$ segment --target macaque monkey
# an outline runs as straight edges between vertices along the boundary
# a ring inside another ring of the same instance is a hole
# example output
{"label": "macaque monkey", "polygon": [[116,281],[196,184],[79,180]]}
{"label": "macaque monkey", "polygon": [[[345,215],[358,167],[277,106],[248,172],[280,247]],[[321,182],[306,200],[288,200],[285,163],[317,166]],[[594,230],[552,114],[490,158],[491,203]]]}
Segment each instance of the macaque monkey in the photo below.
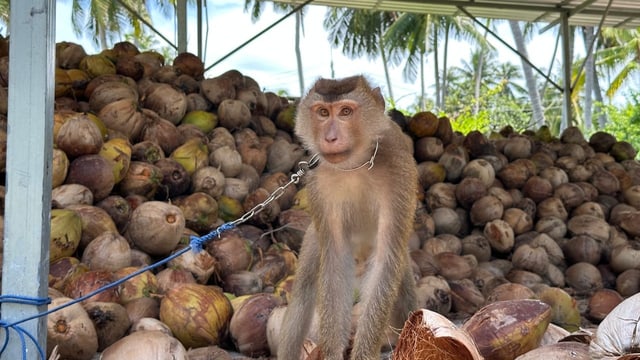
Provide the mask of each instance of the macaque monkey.
{"label": "macaque monkey", "polygon": [[415,283],[409,263],[408,240],[412,230],[416,206],[417,169],[405,134],[385,113],[385,104],[379,88],[373,89],[362,75],[338,80],[319,79],[298,105],[295,132],[309,151],[319,154],[319,165],[309,172],[306,178],[312,222],[305,235],[301,249],[291,300],[284,317],[278,351],[278,360],[298,360],[315,310],[319,316],[319,347],[327,360],[344,359],[351,332],[351,313],[354,302],[354,289],[358,289],[363,312],[357,323],[350,354],[351,360],[379,359],[387,328],[391,325],[400,330],[415,305]]}

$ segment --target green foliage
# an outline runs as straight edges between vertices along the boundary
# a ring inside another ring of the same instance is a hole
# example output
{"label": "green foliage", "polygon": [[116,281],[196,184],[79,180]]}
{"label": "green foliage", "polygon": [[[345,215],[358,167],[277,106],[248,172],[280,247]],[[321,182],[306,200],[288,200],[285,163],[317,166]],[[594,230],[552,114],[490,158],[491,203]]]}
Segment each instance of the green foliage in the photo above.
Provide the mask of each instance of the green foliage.
{"label": "green foliage", "polygon": [[622,107],[617,107],[610,105],[601,106],[602,110],[607,114],[609,121],[602,129],[595,129],[607,132],[615,136],[618,141],[626,141],[633,145],[636,150],[640,149],[640,93],[632,93],[628,98],[626,105]]}
{"label": "green foliage", "polygon": [[486,134],[490,131],[491,115],[488,110],[484,109],[473,115],[470,110],[464,112],[454,119],[451,120],[452,127],[454,131],[458,131],[466,135],[470,132],[476,130]]}
{"label": "green foliage", "polygon": [[[508,125],[512,126],[516,131],[521,132],[530,128],[531,110],[526,98],[517,98],[505,91],[505,83],[501,82],[491,88],[485,87],[479,99],[472,97],[472,92],[464,90],[467,83],[457,83],[458,87],[453,89],[452,93],[447,98],[447,105],[443,111],[431,110],[439,113],[439,116],[449,116],[453,129],[465,135],[471,131],[476,130],[487,134],[499,130]],[[424,110],[420,105],[419,99],[416,97],[416,103],[404,109],[400,109],[403,113],[411,115]],[[434,109],[435,105],[432,100],[428,100],[426,109]],[[391,99],[386,99],[391,108],[395,108],[397,104]]]}
{"label": "green foliage", "polygon": [[290,95],[286,89],[280,89],[276,91],[276,94],[279,96],[286,97],[290,97]]}
{"label": "green foliage", "polygon": [[169,46],[161,46],[161,44],[158,40],[158,38],[151,34],[148,34],[143,31],[139,33],[132,32],[124,34],[124,39],[134,44],[141,51],[155,51],[163,55],[165,59],[174,59],[177,55],[177,50]]}
{"label": "green foliage", "polygon": [[[530,106],[523,101],[507,95],[504,91],[504,82],[499,84],[483,93],[479,99],[472,98],[458,111],[452,117],[452,125],[455,131],[459,131],[464,134],[474,130],[486,133],[493,131],[498,131],[507,125],[512,126],[515,130],[520,132],[528,129],[531,116]],[[478,111],[473,110],[478,102]]]}

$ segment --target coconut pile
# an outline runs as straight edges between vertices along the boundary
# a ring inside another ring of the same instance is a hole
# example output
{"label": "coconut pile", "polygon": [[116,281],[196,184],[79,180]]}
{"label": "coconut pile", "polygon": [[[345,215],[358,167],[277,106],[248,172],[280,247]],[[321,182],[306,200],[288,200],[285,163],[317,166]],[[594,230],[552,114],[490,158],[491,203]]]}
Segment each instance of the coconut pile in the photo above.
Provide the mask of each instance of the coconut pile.
{"label": "coconut pile", "polygon": [[[309,158],[292,133],[296,103],[265,89],[249,76],[233,69],[205,78],[203,62],[191,53],[181,53],[171,62],[155,51],[141,51],[126,41],[98,54],[87,54],[80,44],[62,42],[56,45],[55,108],[54,116],[49,290],[52,308],[89,293],[187,247],[192,236],[202,236],[243,215],[277,191],[280,196],[247,221],[210,242],[198,253],[188,251],[155,269],[48,316],[47,355],[64,359],[215,359],[266,358],[276,353],[282,315],[289,299],[302,237],[310,221],[304,181],[282,189],[301,161]],[[414,152],[419,173],[419,201],[410,245],[420,309],[401,328],[388,331],[389,344],[397,344],[394,359],[530,359],[548,356],[577,359],[637,357],[640,347],[637,335],[640,283],[640,166],[633,146],[601,131],[587,138],[573,126],[556,138],[545,128],[519,133],[510,128],[491,134],[453,132],[450,120],[427,111],[409,115],[390,110],[390,115],[414,141]],[[4,173],[6,162],[6,91],[8,76],[7,40],[0,41],[0,141],[0,168]],[[306,343],[307,359],[323,358],[316,347],[317,332],[312,330]],[[352,321],[357,321],[360,309],[355,303]]]}

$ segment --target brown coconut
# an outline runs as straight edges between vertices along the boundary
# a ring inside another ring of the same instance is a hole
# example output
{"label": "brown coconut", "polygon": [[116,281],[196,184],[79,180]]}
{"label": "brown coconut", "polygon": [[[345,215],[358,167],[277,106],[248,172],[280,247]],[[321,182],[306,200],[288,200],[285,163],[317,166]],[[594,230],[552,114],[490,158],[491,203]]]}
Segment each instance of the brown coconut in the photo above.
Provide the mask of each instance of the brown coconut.
{"label": "brown coconut", "polygon": [[125,235],[135,246],[153,255],[166,255],[174,249],[180,240],[185,227],[185,220],[181,210],[176,206],[164,202],[154,201],[149,201],[141,204],[133,210]]}

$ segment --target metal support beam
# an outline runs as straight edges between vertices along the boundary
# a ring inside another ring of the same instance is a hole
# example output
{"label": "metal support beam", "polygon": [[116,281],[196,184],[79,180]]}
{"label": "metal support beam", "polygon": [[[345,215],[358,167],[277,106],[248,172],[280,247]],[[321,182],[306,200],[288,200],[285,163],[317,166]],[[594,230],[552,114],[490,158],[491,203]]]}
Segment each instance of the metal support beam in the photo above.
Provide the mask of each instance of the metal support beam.
{"label": "metal support beam", "polygon": [[178,53],[182,53],[187,51],[187,5],[186,0],[177,0],[176,10],[177,20],[177,49]]}
{"label": "metal support beam", "polygon": [[[6,174],[7,188],[4,235],[4,255],[2,279],[2,294],[24,296],[34,298],[47,298],[48,286],[51,185],[53,110],[54,96],[55,23],[55,0],[23,0],[12,2],[10,12],[10,62],[8,114],[7,169]],[[15,303],[3,303],[1,310],[3,321],[7,323],[17,322],[45,311],[47,307]],[[42,317],[24,322],[20,326],[35,338],[41,348],[46,349],[46,318]],[[23,345],[15,330],[6,330],[10,337],[7,347],[0,357],[4,360],[23,359]],[[25,345],[28,360],[40,358],[33,344],[26,340]]]}
{"label": "metal support beam", "polygon": [[587,0],[589,1],[585,1],[578,6],[575,7],[570,13],[567,11],[561,12],[561,14],[559,18],[551,22],[544,27],[539,31],[539,35],[545,32],[549,29],[553,27],[562,21],[563,21],[562,18],[563,14],[566,14],[568,18],[569,16],[577,14],[581,12],[597,0]]}
{"label": "metal support beam", "polygon": [[219,59],[212,64],[205,68],[205,72],[209,70],[226,59],[234,54],[245,46],[264,34],[280,23],[286,19],[290,16],[296,13],[305,6],[316,0],[307,0],[292,9],[285,15],[261,31],[259,32]]}
{"label": "metal support beam", "polygon": [[563,107],[561,125],[560,130],[561,132],[568,127],[571,122],[572,117],[571,96],[572,92],[571,79],[571,64],[572,66],[570,47],[570,38],[571,34],[569,26],[569,13],[564,11],[561,15],[561,19],[562,49],[563,82],[564,86],[563,97]]}
{"label": "metal support beam", "polygon": [[162,39],[170,46],[177,50],[176,45],[168,39],[160,32],[150,23],[142,17],[141,18],[140,14],[124,2],[121,0],[115,0],[118,4],[126,9],[129,13],[135,17]]}
{"label": "metal support beam", "polygon": [[480,21],[472,14],[466,9],[460,6],[459,11],[463,13],[481,27],[488,33],[490,34],[497,40],[511,51],[520,57],[520,59],[524,61],[535,71],[544,78],[549,83],[554,86],[557,90],[562,91],[564,88],[559,85],[547,74],[546,74],[515,48],[509,44],[500,36]]}

